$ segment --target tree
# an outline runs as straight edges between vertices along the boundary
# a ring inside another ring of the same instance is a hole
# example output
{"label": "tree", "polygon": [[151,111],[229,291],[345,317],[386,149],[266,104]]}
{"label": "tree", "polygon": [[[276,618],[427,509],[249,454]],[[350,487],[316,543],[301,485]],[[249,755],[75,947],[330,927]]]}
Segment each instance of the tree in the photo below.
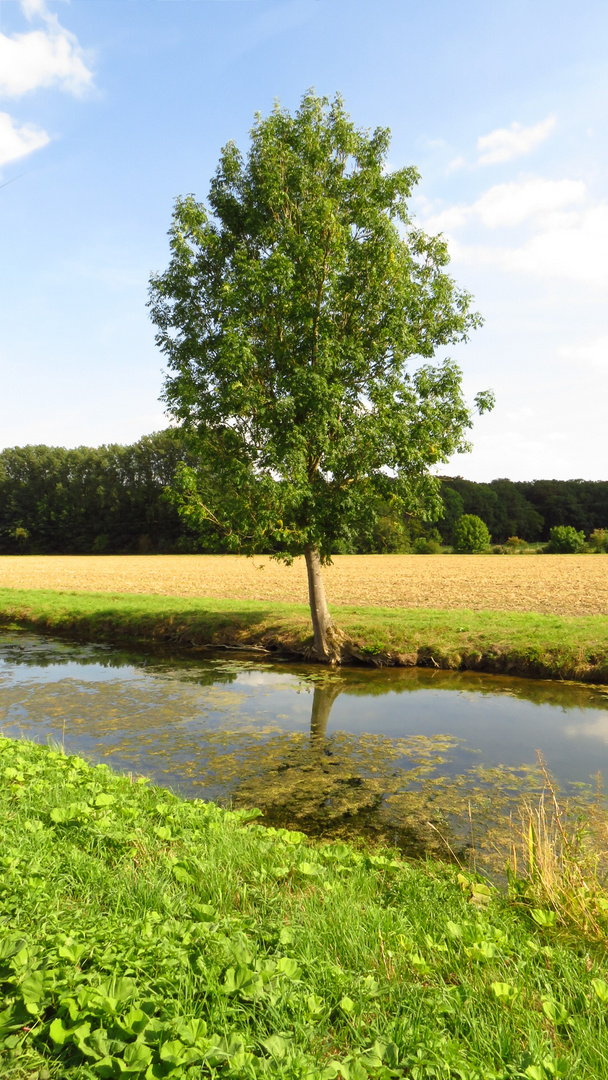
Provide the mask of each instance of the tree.
{"label": "tree", "polygon": [[592,531],[589,537],[589,542],[594,552],[599,553],[606,551],[608,551],[608,529],[597,528]]}
{"label": "tree", "polygon": [[585,535],[583,531],[577,531],[574,527],[561,525],[551,528],[549,536],[549,543],[546,549],[547,553],[579,553],[584,550],[585,542]]}
{"label": "tree", "polygon": [[[414,168],[386,171],[390,132],[379,127],[372,134],[355,128],[338,96],[331,102],[308,91],[294,116],[277,105],[269,117],[256,116],[246,159],[231,142],[223,149],[209,195],[210,212],[191,195],[176,200],[170,233],[171,257],[168,269],[150,280],[150,311],[168,367],[163,394],[169,414],[191,434],[199,455],[210,467],[203,481],[193,469],[182,471],[180,489],[183,511],[195,522],[214,522],[229,549],[250,553],[261,548],[286,561],[305,554],[316,654],[325,661],[340,659],[340,640],[326,606],[321,571],[335,546],[347,541],[363,520],[372,522],[384,497],[398,511],[431,516],[441,508],[437,481],[428,475],[428,467],[468,448],[464,436],[472,415],[461,394],[461,371],[450,359],[431,365],[436,347],[463,340],[482,320],[471,309],[471,298],[443,271],[448,261],[446,242],[414,228],[405,204],[419,176]],[[491,407],[493,397],[487,392],[476,399],[479,410]],[[406,362],[417,355],[424,363],[408,373]]]}
{"label": "tree", "polygon": [[487,527],[483,520],[476,515],[465,514],[456,521],[453,533],[453,545],[455,550],[460,553],[480,553],[486,551],[490,544],[490,535]]}

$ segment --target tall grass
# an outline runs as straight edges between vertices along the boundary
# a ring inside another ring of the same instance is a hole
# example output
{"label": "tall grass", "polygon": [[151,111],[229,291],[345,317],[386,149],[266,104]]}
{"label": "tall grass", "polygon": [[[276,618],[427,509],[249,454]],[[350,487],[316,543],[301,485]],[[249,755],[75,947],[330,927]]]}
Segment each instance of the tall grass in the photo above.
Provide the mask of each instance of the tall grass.
{"label": "tall grass", "polygon": [[608,817],[599,775],[595,801],[585,803],[584,810],[578,801],[561,802],[554,782],[540,753],[539,765],[545,781],[545,789],[536,802],[523,799],[518,822],[512,819],[509,867],[509,877],[512,894],[549,910],[537,917],[541,925],[558,925],[598,941],[605,941],[608,935]]}

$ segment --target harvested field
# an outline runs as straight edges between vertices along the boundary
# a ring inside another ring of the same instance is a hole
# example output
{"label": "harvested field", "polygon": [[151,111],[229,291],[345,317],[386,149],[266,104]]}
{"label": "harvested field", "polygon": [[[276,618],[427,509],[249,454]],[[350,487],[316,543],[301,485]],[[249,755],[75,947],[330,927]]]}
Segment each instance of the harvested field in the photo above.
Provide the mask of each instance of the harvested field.
{"label": "harvested field", "polygon": [[[506,556],[408,555],[335,556],[334,564],[324,571],[329,603],[386,607],[523,611],[569,615],[608,614],[608,555],[529,555]],[[289,568],[266,557],[251,559],[238,556],[4,556],[0,557],[0,588],[123,592],[185,597],[204,597],[306,603],[308,598],[304,560],[300,558]]]}

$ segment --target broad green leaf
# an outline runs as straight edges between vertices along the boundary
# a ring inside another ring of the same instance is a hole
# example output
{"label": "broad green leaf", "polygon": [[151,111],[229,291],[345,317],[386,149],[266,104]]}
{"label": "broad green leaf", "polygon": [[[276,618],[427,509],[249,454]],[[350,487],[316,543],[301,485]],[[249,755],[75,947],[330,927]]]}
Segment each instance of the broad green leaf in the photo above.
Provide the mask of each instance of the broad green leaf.
{"label": "broad green leaf", "polygon": [[307,1003],[308,1010],[311,1016],[316,1019],[323,1015],[326,1011],[326,1006],[321,998],[313,994],[308,996]]}
{"label": "broad green leaf", "polygon": [[122,1018],[122,1023],[126,1030],[136,1035],[141,1034],[149,1023],[150,1019],[147,1014],[138,1008],[133,1008]]}
{"label": "broad green leaf", "polygon": [[186,1048],[180,1040],[170,1040],[162,1045],[160,1049],[160,1059],[165,1063],[174,1067],[178,1066],[183,1059]]}
{"label": "broad green leaf", "polygon": [[541,1065],[528,1065],[525,1070],[525,1076],[531,1080],[545,1080],[545,1074],[543,1069]]}
{"label": "broad green leaf", "polygon": [[514,1001],[518,993],[517,989],[510,984],[505,982],[491,982],[491,989],[497,1000],[510,1004]]}
{"label": "broad green leaf", "polygon": [[61,1018],[57,1016],[51,1023],[49,1029],[49,1034],[51,1038],[57,1045],[62,1046],[65,1044],[69,1037],[69,1030],[65,1027]]}
{"label": "broad green leaf", "polygon": [[27,947],[27,943],[24,939],[16,937],[7,937],[0,939],[0,962],[15,956]]}
{"label": "broad green leaf", "polygon": [[147,1068],[152,1058],[152,1053],[149,1047],[143,1042],[137,1041],[130,1044],[125,1048],[124,1055],[125,1064],[131,1069],[137,1069],[142,1072]]}
{"label": "broad green leaf", "polygon": [[557,1026],[564,1024],[569,1019],[569,1014],[566,1008],[560,1003],[550,998],[544,998],[542,1001],[542,1008],[544,1013],[551,1022]]}
{"label": "broad green leaf", "polygon": [[114,1056],[107,1056],[102,1059],[94,1063],[92,1067],[101,1080],[115,1080],[127,1071],[127,1067],[121,1058]]}
{"label": "broad green leaf", "polygon": [[608,984],[603,979],[595,978],[590,982],[597,996],[603,1004],[608,1004]]}
{"label": "broad green leaf", "polygon": [[301,873],[306,876],[318,876],[320,872],[320,867],[316,864],[304,861],[298,864],[298,868]]}
{"label": "broad green leaf", "polygon": [[103,792],[96,796],[94,802],[94,806],[99,808],[104,807],[110,806],[116,802],[116,797],[110,793],[106,792]]}
{"label": "broad green leaf", "polygon": [[73,963],[77,963],[78,961],[86,951],[86,945],[75,941],[72,938],[68,937],[58,949],[58,955],[69,960]]}
{"label": "broad green leaf", "polygon": [[282,1060],[286,1055],[288,1048],[288,1043],[281,1036],[273,1035],[262,1041],[261,1045],[275,1058],[278,1060]]}
{"label": "broad green leaf", "polygon": [[277,971],[283,974],[290,979],[297,979],[300,975],[300,970],[298,964],[293,958],[283,957],[277,961]]}
{"label": "broad green leaf", "polygon": [[191,1019],[187,1020],[178,1020],[175,1024],[175,1031],[179,1038],[188,1046],[193,1046],[198,1043],[200,1045],[205,1038],[207,1033],[207,1025],[205,1021],[201,1019]]}
{"label": "broad green leaf", "polygon": [[557,919],[556,911],[540,909],[535,909],[531,911],[532,918],[538,925],[544,928],[555,926]]}

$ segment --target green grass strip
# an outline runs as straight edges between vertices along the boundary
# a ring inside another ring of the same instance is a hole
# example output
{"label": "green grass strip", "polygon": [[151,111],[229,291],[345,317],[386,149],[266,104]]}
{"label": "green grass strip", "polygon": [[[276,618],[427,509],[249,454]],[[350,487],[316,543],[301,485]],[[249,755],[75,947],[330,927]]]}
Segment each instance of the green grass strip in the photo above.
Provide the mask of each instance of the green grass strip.
{"label": "green grass strip", "polygon": [[286,1080],[386,1080],[390,1078],[484,1080],[571,1078],[589,1080],[608,1075],[608,989],[605,952],[558,929],[554,913],[511,901],[456,869],[433,864],[409,866],[390,853],[368,854],[343,844],[313,845],[300,833],[266,829],[251,820],[252,812],[226,812],[213,805],[189,800],[33,743],[0,738],[0,1071],[3,1078],[85,1078],[280,1077]]}
{"label": "green grass strip", "polygon": [[[515,612],[378,608],[358,606],[332,606],[332,615],[345,633],[352,658],[373,663],[393,663],[516,674],[533,677],[569,679],[608,683],[608,616],[565,616]],[[193,599],[136,594],[0,589],[0,624],[15,624],[49,632],[62,632],[90,640],[178,646],[262,646],[312,657],[312,637],[308,607],[304,605],[235,600]]]}

